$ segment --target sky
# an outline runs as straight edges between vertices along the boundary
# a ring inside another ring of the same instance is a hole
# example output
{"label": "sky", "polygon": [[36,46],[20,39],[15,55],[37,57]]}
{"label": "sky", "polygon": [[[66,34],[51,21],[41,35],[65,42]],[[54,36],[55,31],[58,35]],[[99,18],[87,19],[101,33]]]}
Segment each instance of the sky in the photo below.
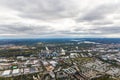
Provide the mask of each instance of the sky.
{"label": "sky", "polygon": [[120,38],[120,0],[0,0],[0,38],[68,38],[72,37],[79,38]]}

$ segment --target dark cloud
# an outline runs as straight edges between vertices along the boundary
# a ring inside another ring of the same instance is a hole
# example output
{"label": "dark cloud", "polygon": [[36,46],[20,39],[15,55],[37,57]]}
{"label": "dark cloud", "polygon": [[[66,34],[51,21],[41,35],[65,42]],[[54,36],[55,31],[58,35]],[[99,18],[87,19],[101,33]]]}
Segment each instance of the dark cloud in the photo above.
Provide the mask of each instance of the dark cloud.
{"label": "dark cloud", "polygon": [[94,21],[90,23],[92,23],[92,25],[111,25],[115,23],[111,21]]}
{"label": "dark cloud", "polygon": [[31,30],[32,30],[32,28],[27,26],[14,24],[6,24],[4,25],[0,25],[0,31],[5,31],[7,33],[14,33],[19,32],[17,33],[21,32],[25,32]]}
{"label": "dark cloud", "polygon": [[116,34],[120,33],[120,26],[106,26],[104,27],[99,27],[95,29],[91,29],[91,31],[100,31],[102,35],[103,34]]}
{"label": "dark cloud", "polygon": [[3,34],[1,33],[10,34],[18,34],[19,37],[19,34],[22,34],[25,35],[23,34],[28,35],[37,35],[35,36],[46,34],[50,34],[51,30],[53,31],[53,29],[51,27],[47,26],[34,26],[30,25],[16,24],[8,24],[4,25],[0,25],[0,33]]}
{"label": "dark cloud", "polygon": [[76,6],[73,2],[73,0],[66,0],[68,1],[64,0],[13,0],[9,1],[7,0],[3,0],[1,4],[3,4],[7,6],[11,6],[9,7],[18,11],[20,11],[20,12],[19,16],[24,18],[27,17],[25,18],[38,19],[56,19],[60,18],[73,17],[77,14],[78,14],[78,10]]}
{"label": "dark cloud", "polygon": [[104,5],[100,5],[91,10],[90,9],[87,13],[83,14],[84,15],[76,20],[77,21],[87,21],[91,22],[94,21],[101,20],[101,21],[105,19],[107,15],[112,14],[119,10],[120,10],[120,5],[118,4],[102,4]]}
{"label": "dark cloud", "polygon": [[72,32],[67,32],[65,33],[72,34],[77,34],[88,35],[86,34],[91,35],[97,36],[98,34],[98,36],[102,35],[115,34],[119,34],[120,32],[120,26],[97,26],[95,27],[94,25],[94,27],[90,29],[86,29],[84,30],[79,28],[75,28],[73,32],[71,33]]}
{"label": "dark cloud", "polygon": [[98,34],[96,32],[83,30],[78,29],[80,30],[77,29],[77,31],[67,31],[69,30],[63,31],[58,31],[57,33],[68,35],[78,35],[76,36],[85,35],[89,35]]}

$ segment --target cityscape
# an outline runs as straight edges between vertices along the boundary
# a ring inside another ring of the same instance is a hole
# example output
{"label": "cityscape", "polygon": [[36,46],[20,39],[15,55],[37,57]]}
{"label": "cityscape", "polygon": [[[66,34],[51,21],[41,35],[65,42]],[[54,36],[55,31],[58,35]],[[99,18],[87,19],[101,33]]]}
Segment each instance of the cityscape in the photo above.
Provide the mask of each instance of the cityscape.
{"label": "cityscape", "polygon": [[[103,39],[85,39],[70,38],[66,39],[45,39],[47,40],[42,39],[34,40],[36,39],[31,39],[31,41],[26,39],[22,39],[21,42],[19,39],[7,41],[9,41],[9,44],[5,44],[0,46],[0,53],[2,53],[0,57],[0,80],[120,80],[120,46],[119,41],[120,39],[113,39],[114,40],[116,40],[116,43],[112,42],[112,40],[112,39]],[[24,41],[29,41],[33,44],[24,44]],[[16,46],[16,42],[21,44]],[[4,42],[6,40],[0,40]],[[101,40],[101,42],[99,41],[97,40]]]}
{"label": "cityscape", "polygon": [[0,80],[120,80],[120,0],[0,0]]}

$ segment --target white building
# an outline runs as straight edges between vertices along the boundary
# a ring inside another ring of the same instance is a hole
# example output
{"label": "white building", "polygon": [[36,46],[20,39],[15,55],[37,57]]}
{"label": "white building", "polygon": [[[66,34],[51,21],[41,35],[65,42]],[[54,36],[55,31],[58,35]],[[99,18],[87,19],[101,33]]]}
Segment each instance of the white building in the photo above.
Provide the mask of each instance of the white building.
{"label": "white building", "polygon": [[18,69],[14,69],[12,72],[13,75],[18,75],[20,72],[20,70]]}
{"label": "white building", "polygon": [[5,70],[2,74],[2,76],[10,76],[11,70]]}
{"label": "white building", "polygon": [[61,50],[60,55],[65,55],[66,54],[64,49],[62,47]]}

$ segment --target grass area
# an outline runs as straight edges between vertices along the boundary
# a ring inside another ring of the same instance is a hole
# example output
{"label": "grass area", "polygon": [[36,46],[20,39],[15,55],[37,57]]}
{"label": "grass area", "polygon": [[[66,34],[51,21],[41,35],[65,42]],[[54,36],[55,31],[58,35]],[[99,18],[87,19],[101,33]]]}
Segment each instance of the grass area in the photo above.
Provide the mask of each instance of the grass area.
{"label": "grass area", "polygon": [[33,75],[36,76],[37,76],[37,73],[33,74],[29,74],[17,76],[11,77],[0,77],[0,80],[33,80]]}

